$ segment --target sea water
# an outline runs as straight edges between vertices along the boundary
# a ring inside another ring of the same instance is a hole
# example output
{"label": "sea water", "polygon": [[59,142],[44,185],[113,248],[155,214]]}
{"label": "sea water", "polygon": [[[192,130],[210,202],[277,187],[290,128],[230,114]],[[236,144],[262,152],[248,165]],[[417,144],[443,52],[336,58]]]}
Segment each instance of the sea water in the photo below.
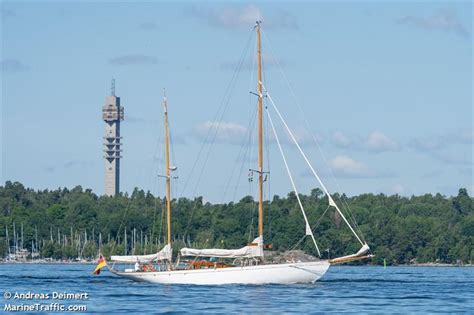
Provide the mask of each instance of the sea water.
{"label": "sea water", "polygon": [[[40,304],[45,305],[43,313],[58,313],[60,306],[82,306],[81,311],[73,313],[193,313],[249,313],[254,314],[283,313],[312,314],[334,313],[375,314],[437,313],[452,314],[474,314],[474,267],[365,267],[339,266],[331,267],[325,276],[313,284],[283,285],[235,285],[213,286],[178,285],[162,285],[133,282],[113,275],[105,269],[99,276],[92,276],[93,265],[65,264],[0,264],[0,288],[3,298],[0,313],[7,314],[13,310],[12,306]],[[34,309],[29,313],[39,313]]]}

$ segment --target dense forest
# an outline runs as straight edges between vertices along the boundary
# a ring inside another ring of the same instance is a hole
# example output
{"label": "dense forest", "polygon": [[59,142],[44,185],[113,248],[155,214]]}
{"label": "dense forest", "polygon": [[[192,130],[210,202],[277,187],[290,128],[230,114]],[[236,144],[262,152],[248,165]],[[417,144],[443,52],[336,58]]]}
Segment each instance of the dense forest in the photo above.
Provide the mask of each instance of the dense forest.
{"label": "dense forest", "polygon": [[[26,188],[20,183],[7,181],[4,186],[0,186],[0,257],[4,257],[15,250],[15,246],[39,253],[40,257],[49,257],[57,259],[90,258],[97,257],[99,250],[107,256],[111,254],[137,254],[154,252],[162,245],[166,230],[164,224],[163,199],[136,188],[131,195],[124,194],[114,197],[98,196],[88,189],[80,188],[36,191]],[[457,196],[447,197],[440,194],[407,197],[367,194],[351,197],[334,193],[335,202],[351,206],[347,217],[355,220],[364,238],[371,247],[375,256],[371,263],[401,264],[430,262],[451,263],[474,263],[474,219],[473,198],[469,196],[466,189],[460,188]],[[257,216],[257,204],[252,197],[246,196],[236,203],[218,204],[203,203],[202,196],[193,199],[181,198],[172,201],[172,232],[175,250],[182,246],[240,248],[256,236]],[[311,254],[316,254],[310,239],[304,238],[305,226],[294,192],[290,192],[286,197],[276,196],[265,202],[265,242],[272,245],[274,251],[301,249]],[[339,256],[356,252],[360,246],[338,213],[328,206],[328,201],[320,189],[313,189],[309,195],[300,195],[309,219],[313,226],[316,239],[320,246],[323,258]]]}

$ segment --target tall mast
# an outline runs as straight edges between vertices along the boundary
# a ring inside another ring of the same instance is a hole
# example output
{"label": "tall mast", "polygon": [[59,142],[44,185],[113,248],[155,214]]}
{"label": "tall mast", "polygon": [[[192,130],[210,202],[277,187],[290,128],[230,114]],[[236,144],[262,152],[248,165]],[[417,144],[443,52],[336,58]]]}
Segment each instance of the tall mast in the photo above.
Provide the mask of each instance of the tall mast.
{"label": "tall mast", "polygon": [[9,241],[8,227],[9,226],[5,225],[6,231],[6,238],[8,250],[8,254],[11,254],[10,239]]}
{"label": "tall mast", "polygon": [[166,94],[164,94],[163,104],[164,112],[165,139],[165,153],[166,183],[166,187],[167,209],[167,243],[171,245],[171,201],[170,182],[171,176],[170,172],[169,149],[169,139],[168,120],[167,101]]}
{"label": "tall mast", "polygon": [[260,21],[256,21],[257,43],[257,49],[258,69],[257,80],[258,102],[258,156],[259,190],[259,235],[263,241],[263,113],[262,96],[263,98],[262,89],[262,69],[261,46]]}

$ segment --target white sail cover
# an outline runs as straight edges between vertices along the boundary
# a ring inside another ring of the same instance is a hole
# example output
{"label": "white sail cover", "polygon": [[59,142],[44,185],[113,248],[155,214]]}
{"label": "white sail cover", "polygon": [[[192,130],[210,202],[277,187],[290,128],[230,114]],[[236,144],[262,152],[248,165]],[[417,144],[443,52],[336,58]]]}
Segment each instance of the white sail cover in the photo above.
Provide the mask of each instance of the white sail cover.
{"label": "white sail cover", "polygon": [[208,257],[231,258],[244,258],[259,257],[263,257],[263,242],[261,237],[257,237],[252,243],[247,246],[237,249],[232,250],[226,249],[204,249],[182,248],[180,252],[182,256],[199,256]]}
{"label": "white sail cover", "polygon": [[116,256],[111,256],[112,261],[128,263],[137,263],[135,262],[143,263],[147,263],[158,260],[171,260],[172,254],[172,249],[169,243],[162,250],[157,253],[148,255],[138,255]]}
{"label": "white sail cover", "polygon": [[353,258],[357,258],[365,255],[369,253],[370,249],[368,245],[366,244],[364,244],[357,253],[350,255],[345,256],[332,259],[332,262],[339,262],[349,260]]}

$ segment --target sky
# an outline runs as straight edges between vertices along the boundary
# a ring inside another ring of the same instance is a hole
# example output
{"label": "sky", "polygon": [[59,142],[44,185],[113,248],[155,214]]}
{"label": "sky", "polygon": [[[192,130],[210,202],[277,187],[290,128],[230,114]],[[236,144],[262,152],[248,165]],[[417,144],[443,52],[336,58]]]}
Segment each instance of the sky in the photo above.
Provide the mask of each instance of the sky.
{"label": "sky", "polygon": [[[334,2],[271,3],[263,2],[212,3],[208,2],[153,3],[101,2],[2,2],[1,97],[1,181],[18,181],[34,189],[82,186],[104,194],[104,165],[102,148],[105,126],[101,118],[101,109],[110,90],[111,78],[116,79],[116,93],[125,109],[125,119],[122,123],[123,148],[121,164],[121,191],[130,192],[136,187],[163,195],[163,136],[162,89],[167,93],[172,137],[172,161],[178,167],[172,184],[174,197],[202,196],[210,202],[225,202],[256,194],[256,174],[249,174],[249,169],[256,168],[255,124],[256,98],[251,92],[256,91],[254,23],[259,18],[262,22],[262,44],[265,87],[330,191],[354,195],[365,193],[401,194],[405,196],[433,193],[455,195],[461,186],[473,194],[472,17],[472,4],[468,2]],[[266,199],[293,191],[272,131],[266,119],[265,169],[270,171],[265,190]],[[267,96],[265,103],[274,122],[299,192],[305,194],[319,186],[283,128]]]}

